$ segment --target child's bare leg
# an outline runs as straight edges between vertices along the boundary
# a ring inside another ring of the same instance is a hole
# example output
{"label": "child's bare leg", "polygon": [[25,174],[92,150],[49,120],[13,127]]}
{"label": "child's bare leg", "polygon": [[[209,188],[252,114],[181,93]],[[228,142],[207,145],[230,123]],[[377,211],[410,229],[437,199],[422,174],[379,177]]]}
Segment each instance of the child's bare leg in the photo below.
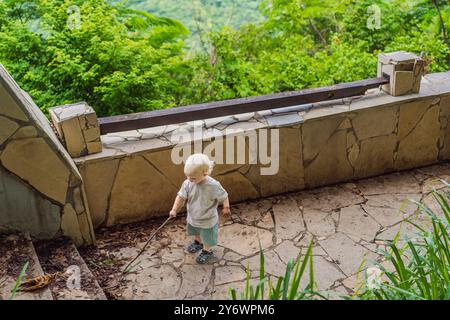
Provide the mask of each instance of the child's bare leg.
{"label": "child's bare leg", "polygon": [[211,251],[211,247],[206,245],[204,245],[204,250],[207,251]]}
{"label": "child's bare leg", "polygon": [[201,235],[196,235],[195,238],[195,240],[199,242],[200,243],[202,243],[200,236]]}

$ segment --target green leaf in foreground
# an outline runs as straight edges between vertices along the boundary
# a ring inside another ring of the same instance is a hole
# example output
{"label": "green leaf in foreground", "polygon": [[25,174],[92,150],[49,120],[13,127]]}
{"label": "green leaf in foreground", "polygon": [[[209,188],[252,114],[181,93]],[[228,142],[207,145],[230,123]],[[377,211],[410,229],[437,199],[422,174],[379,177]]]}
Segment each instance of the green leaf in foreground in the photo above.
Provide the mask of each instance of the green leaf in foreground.
{"label": "green leaf in foreground", "polygon": [[29,263],[29,261],[27,261],[23,266],[19,276],[12,291],[11,291],[12,293],[9,299],[10,300],[14,299],[16,295],[17,290],[19,287],[22,281],[22,279],[28,267]]}

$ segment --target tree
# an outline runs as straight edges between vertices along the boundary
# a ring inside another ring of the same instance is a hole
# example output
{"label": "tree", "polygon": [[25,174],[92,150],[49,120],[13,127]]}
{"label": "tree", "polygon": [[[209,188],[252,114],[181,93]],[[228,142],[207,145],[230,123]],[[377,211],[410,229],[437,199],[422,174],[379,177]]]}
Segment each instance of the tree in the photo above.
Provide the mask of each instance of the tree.
{"label": "tree", "polygon": [[14,75],[22,87],[30,93],[42,110],[56,105],[83,100],[94,106],[99,115],[106,115],[127,113],[173,106],[181,89],[174,75],[184,73],[183,51],[184,43],[180,40],[189,33],[181,23],[165,18],[158,18],[148,13],[111,5],[103,0],[92,0],[73,2],[58,0],[34,1],[16,1],[7,1],[2,7],[2,24],[0,30],[0,60]]}
{"label": "tree", "polygon": [[[431,71],[444,71],[449,69],[447,58],[449,49],[441,37],[435,9],[428,0],[410,1],[410,5],[406,6],[403,0],[345,0],[341,1],[329,0],[325,1],[313,0],[271,0],[264,3],[262,11],[266,18],[258,24],[247,24],[236,30],[225,28],[211,34],[213,60],[205,54],[198,54],[190,63],[194,71],[194,77],[186,91],[185,102],[200,102],[241,97],[335,84],[341,82],[354,81],[376,76],[377,53],[401,50],[409,51],[419,54],[425,51],[427,58],[432,59]],[[367,23],[373,13],[370,8],[380,13],[379,26],[373,27]],[[450,13],[450,6],[441,7],[443,12]]]}
{"label": "tree", "polygon": [[[156,12],[172,13],[178,10],[181,16],[194,18],[193,10],[180,10],[173,1],[156,1],[153,7],[147,7],[147,0],[114,1],[98,0],[77,1],[59,0],[28,1],[20,0],[4,0],[0,5],[0,60],[43,110],[52,106],[84,100],[91,104],[100,116],[143,111],[218,100],[258,95],[359,80],[376,76],[377,53],[404,50],[419,54],[423,52],[431,63],[429,70],[435,72],[448,70],[450,49],[446,43],[450,24],[450,5],[448,1],[422,0],[256,0],[251,4],[260,3],[258,15],[262,19],[255,19],[249,13],[246,24],[242,15],[244,4],[236,0],[194,1],[204,9],[199,21],[215,21],[208,29],[199,24],[198,32],[210,31],[202,37],[206,50],[197,50],[186,43],[188,31],[180,22],[153,14]],[[223,12],[230,12],[230,5],[235,5],[240,21],[240,28],[221,24]]]}

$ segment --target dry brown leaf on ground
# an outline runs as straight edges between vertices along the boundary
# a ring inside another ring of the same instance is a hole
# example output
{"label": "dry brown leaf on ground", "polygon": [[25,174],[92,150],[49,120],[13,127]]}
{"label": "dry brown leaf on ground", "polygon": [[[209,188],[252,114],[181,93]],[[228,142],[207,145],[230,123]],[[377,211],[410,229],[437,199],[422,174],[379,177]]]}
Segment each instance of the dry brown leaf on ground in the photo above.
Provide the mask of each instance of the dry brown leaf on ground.
{"label": "dry brown leaf on ground", "polygon": [[45,274],[28,280],[21,283],[17,291],[22,291],[29,292],[39,290],[44,288],[50,284],[52,280],[61,273],[57,272],[55,273],[49,274]]}

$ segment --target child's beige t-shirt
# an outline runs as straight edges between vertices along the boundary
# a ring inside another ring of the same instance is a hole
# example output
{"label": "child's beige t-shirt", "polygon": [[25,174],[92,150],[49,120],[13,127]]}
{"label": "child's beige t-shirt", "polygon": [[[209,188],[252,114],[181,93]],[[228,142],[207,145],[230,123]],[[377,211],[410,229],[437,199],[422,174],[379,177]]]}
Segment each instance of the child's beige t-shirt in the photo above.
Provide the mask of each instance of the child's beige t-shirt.
{"label": "child's beige t-shirt", "polygon": [[207,176],[202,184],[196,184],[191,182],[187,179],[184,181],[178,193],[179,196],[187,201],[187,222],[194,227],[203,228],[212,228],[219,222],[217,207],[221,203],[228,197],[228,194],[218,181],[209,176]]}

